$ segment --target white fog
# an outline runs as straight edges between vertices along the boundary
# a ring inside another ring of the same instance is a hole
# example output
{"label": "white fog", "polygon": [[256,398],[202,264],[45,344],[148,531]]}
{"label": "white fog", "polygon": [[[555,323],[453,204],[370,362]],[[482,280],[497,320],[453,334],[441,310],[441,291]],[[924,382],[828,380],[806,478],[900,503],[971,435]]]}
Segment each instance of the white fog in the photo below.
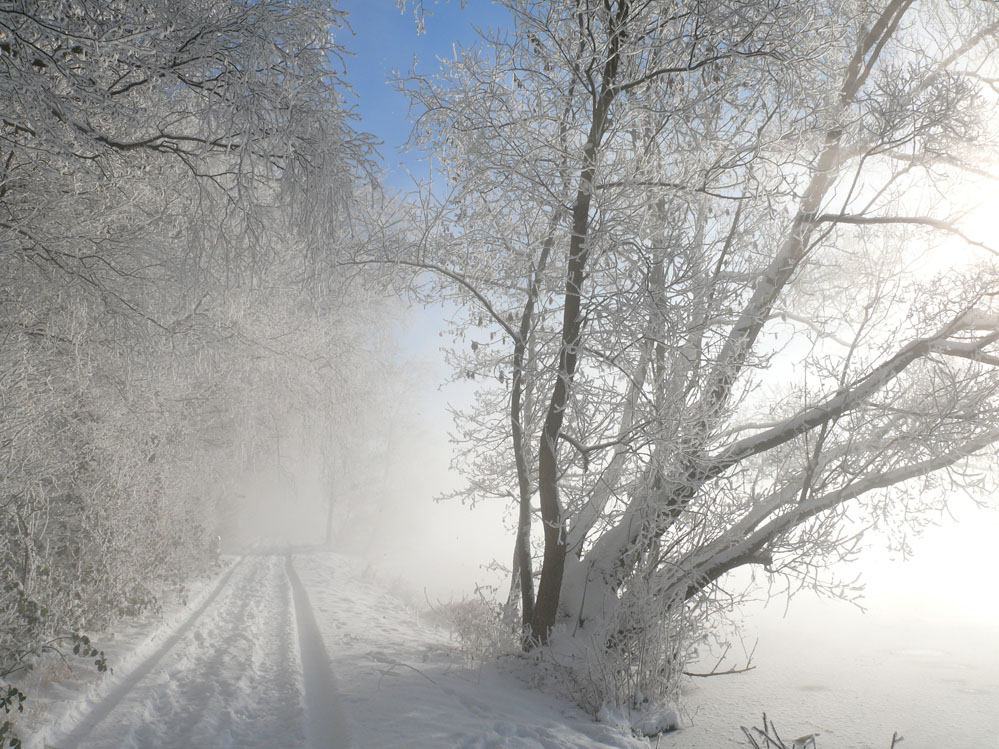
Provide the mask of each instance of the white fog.
{"label": "white fog", "polygon": [[937,749],[999,746],[999,220],[999,3],[986,0],[84,0],[10,0],[0,13],[0,749],[214,747],[596,749]]}

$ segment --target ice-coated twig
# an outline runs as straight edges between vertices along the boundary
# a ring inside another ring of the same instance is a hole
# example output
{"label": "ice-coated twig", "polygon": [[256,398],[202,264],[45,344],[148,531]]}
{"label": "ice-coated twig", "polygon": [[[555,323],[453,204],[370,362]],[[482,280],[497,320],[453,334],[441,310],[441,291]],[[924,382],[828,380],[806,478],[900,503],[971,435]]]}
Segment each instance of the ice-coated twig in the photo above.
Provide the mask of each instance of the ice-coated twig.
{"label": "ice-coated twig", "polygon": [[[764,711],[763,716],[763,729],[756,727],[750,729],[744,726],[740,727],[753,749],[817,749],[816,737],[820,734],[814,732],[794,739],[789,747],[785,744],[777,732],[773,722],[769,720]],[[903,741],[903,737],[895,731],[892,736],[891,744],[889,749],[893,749]]]}
{"label": "ice-coated twig", "polygon": [[438,686],[438,683],[433,679],[420,670],[408,664],[399,661],[395,661],[386,669],[380,671],[381,675],[378,681],[378,687],[380,687],[381,679],[393,671],[398,667],[402,667],[407,668],[415,672],[433,684]]}

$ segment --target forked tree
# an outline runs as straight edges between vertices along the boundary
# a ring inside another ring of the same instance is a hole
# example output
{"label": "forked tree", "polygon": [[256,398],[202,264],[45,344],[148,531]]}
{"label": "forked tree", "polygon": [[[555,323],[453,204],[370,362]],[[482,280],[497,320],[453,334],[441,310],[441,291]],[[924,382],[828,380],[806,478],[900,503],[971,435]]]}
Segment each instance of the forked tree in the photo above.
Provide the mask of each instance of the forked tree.
{"label": "forked tree", "polygon": [[402,250],[358,256],[357,261],[414,268],[414,282],[430,299],[447,295],[459,304],[457,372],[484,381],[479,401],[459,426],[471,496],[510,500],[518,514],[513,580],[528,645],[584,644],[609,664],[593,688],[593,704],[671,689],[687,655],[687,624],[726,602],[722,576],[743,566],[844,592],[823,570],[830,561],[851,556],[864,530],[878,523],[902,535],[957,488],[986,487],[999,429],[999,310],[994,253],[959,219],[968,179],[985,179],[993,152],[999,8],[993,3],[896,0],[657,2],[640,0],[506,1],[514,26],[442,61],[440,73],[402,79],[417,114],[413,142],[429,150],[439,168],[414,201],[415,234]]}

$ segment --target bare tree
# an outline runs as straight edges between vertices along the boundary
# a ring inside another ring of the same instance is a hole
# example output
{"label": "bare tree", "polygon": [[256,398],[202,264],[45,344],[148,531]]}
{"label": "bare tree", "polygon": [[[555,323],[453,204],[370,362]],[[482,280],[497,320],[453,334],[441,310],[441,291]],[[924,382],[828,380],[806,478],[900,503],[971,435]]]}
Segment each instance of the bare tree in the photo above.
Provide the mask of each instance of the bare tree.
{"label": "bare tree", "polygon": [[[440,175],[415,200],[420,226],[407,254],[363,255],[356,262],[408,266],[428,299],[449,293],[468,310],[456,322],[458,372],[492,382],[462,426],[472,496],[507,498],[519,506],[515,574],[528,645],[549,644],[565,635],[612,659],[595,698],[635,699],[673,688],[698,620],[727,601],[719,579],[746,565],[845,593],[823,570],[829,560],[851,556],[863,531],[874,524],[917,524],[956,487],[983,487],[996,439],[999,322],[992,251],[961,229],[953,193],[995,153],[985,124],[995,108],[991,62],[999,29],[996,6],[983,2],[768,3],[510,2],[515,29],[444,61],[440,74],[402,80],[418,114],[414,142],[434,153]],[[540,514],[541,571],[534,589],[531,522]],[[944,275],[930,280],[933,252],[963,258]]]}

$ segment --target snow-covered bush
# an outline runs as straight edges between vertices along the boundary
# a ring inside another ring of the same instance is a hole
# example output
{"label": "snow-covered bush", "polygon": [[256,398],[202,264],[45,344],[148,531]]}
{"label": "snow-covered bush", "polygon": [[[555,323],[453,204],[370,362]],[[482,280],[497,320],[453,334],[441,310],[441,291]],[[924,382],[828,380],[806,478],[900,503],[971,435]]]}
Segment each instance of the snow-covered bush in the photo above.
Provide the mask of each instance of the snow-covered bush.
{"label": "snow-covered bush", "polygon": [[480,663],[494,660],[501,656],[520,652],[520,634],[504,616],[504,608],[480,593],[476,596],[437,604],[431,608],[431,618],[451,632],[463,657],[470,662]]}
{"label": "snow-covered bush", "polygon": [[[670,606],[650,595],[632,595],[622,600],[613,613],[583,622],[573,629],[560,628],[553,634],[549,648],[537,650],[536,655],[553,685],[594,717],[621,712],[633,716],[636,721],[650,711],[655,712],[676,704],[684,668],[698,634],[696,622],[687,607],[680,605]],[[650,627],[648,621],[660,621],[662,626]]]}
{"label": "snow-covered bush", "polygon": [[0,488],[6,500],[0,522],[0,674],[18,666],[38,645],[68,632],[99,629],[121,615],[134,615],[156,603],[156,585],[206,569],[202,528],[194,518],[205,517],[204,508],[178,494],[179,478],[192,471],[203,475],[197,466],[170,459],[165,450],[152,448],[152,441],[161,440],[163,422],[123,407],[135,404],[108,397],[105,386],[117,373],[98,357],[82,362],[76,346],[93,348],[83,333],[58,329],[52,318],[44,335],[68,341],[68,351],[52,350],[49,342],[28,336],[11,336],[9,343],[17,355],[0,357],[0,374],[7,384],[0,426],[7,447],[0,459]]}

